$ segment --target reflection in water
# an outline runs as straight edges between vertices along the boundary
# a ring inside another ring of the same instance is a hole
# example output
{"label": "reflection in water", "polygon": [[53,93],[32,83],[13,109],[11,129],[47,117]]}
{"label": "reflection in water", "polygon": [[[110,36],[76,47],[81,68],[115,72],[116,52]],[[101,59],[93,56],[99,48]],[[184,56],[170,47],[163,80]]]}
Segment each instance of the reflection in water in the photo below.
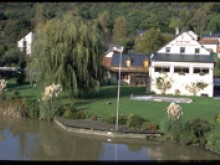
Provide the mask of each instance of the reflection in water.
{"label": "reflection in water", "polygon": [[127,144],[119,144],[103,143],[102,147],[102,151],[100,156],[100,160],[150,160],[146,154],[147,151],[146,148],[142,148],[141,150],[137,150],[136,152],[130,152],[130,150],[128,148]]}
{"label": "reflection in water", "polygon": [[196,147],[190,146],[184,146],[166,143],[167,144],[149,144],[145,141],[125,140],[106,139],[102,137],[98,137],[86,135],[79,135],[68,133],[57,126],[56,124],[32,119],[20,119],[6,120],[0,119],[0,159],[3,160],[170,160],[209,159],[209,160],[216,159],[220,159],[220,157],[207,151],[202,150]]}
{"label": "reflection in water", "polygon": [[155,147],[148,147],[148,156],[149,156],[154,160],[210,160],[214,159],[216,160],[220,160],[220,156],[217,155],[210,152],[206,150],[200,149],[199,147],[195,146],[190,146],[178,145],[170,143],[166,143],[162,145]]}
{"label": "reflection in water", "polygon": [[5,139],[4,135],[0,135],[0,143],[5,141]]}
{"label": "reflection in water", "polygon": [[35,120],[24,119],[22,120],[5,121],[1,120],[0,122],[1,128],[5,127],[5,130],[0,129],[0,134],[3,134],[7,139],[1,144],[0,142],[0,159],[9,160],[71,160],[98,160],[102,144],[98,141],[85,137],[84,138],[66,134],[62,131],[58,129],[54,123],[47,122]]}

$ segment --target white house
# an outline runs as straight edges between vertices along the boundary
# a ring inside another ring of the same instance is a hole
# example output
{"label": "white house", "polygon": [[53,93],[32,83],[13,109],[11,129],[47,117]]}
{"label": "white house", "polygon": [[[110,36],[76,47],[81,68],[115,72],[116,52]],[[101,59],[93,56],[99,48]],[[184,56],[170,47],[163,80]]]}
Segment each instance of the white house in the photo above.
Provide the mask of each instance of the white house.
{"label": "white house", "polygon": [[[170,83],[170,88],[163,92],[166,94],[181,95],[194,95],[199,96],[204,95],[209,97],[213,97],[213,90],[214,82],[213,78],[214,62],[213,56],[210,51],[203,47],[198,41],[198,37],[193,31],[183,32],[157,51],[151,55],[151,62],[149,70],[150,82],[150,90],[157,94],[161,94],[162,92],[157,82],[160,76],[164,82],[169,81]],[[201,86],[200,90],[198,86]]]}
{"label": "white house", "polygon": [[199,41],[200,44],[202,45],[206,48],[213,52],[218,54],[218,58],[220,58],[220,34],[216,33],[216,34],[209,33],[211,34],[206,34],[201,37]]}
{"label": "white house", "polygon": [[21,51],[25,51],[28,56],[31,56],[31,52],[32,44],[33,41],[35,36],[33,32],[30,32],[20,40],[17,42],[17,47],[20,48]]}

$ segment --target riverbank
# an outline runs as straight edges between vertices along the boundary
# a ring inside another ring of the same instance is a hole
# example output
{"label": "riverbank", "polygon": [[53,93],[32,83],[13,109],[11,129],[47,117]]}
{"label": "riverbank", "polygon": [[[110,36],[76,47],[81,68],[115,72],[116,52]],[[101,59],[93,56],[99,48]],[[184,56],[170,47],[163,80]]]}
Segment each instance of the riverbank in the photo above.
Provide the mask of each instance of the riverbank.
{"label": "riverbank", "polygon": [[[118,127],[118,131],[115,131],[115,125],[113,124],[109,124],[102,121],[97,121],[85,119],[71,120],[59,117],[55,117],[57,118],[54,118],[54,122],[60,127],[66,131],[72,133],[88,135],[105,137],[110,138],[125,139],[129,139],[144,140],[144,139],[148,140],[161,141],[159,142],[164,141],[163,138],[163,133],[158,130],[154,131],[140,130],[131,129],[124,125],[119,125]],[[220,153],[211,148],[205,147],[204,149],[215,154],[220,155]]]}
{"label": "riverbank", "polygon": [[12,118],[17,119],[25,117],[25,113],[22,100],[20,99],[12,101],[4,101],[0,100],[0,117],[3,118]]}
{"label": "riverbank", "polygon": [[93,135],[103,136],[111,138],[118,138],[137,139],[155,139],[161,137],[163,134],[158,130],[153,131],[141,130],[131,129],[124,125],[119,125],[118,127],[118,131],[115,131],[115,125],[113,124],[109,124],[102,121],[96,121],[87,119],[69,120],[64,118],[58,117],[54,118],[54,122],[59,126],[65,130],[69,132],[84,134]]}

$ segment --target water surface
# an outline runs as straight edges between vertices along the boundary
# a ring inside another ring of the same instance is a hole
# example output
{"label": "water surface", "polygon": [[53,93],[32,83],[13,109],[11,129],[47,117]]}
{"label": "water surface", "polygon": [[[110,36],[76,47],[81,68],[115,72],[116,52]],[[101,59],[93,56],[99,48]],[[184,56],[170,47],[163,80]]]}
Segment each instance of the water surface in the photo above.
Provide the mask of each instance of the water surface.
{"label": "water surface", "polygon": [[220,156],[205,150],[199,148],[195,146],[186,146],[169,143],[159,144],[161,143],[153,143],[146,140],[110,139],[98,136],[82,135],[70,133],[66,132],[54,123],[30,119],[0,119],[0,160],[220,160]]}

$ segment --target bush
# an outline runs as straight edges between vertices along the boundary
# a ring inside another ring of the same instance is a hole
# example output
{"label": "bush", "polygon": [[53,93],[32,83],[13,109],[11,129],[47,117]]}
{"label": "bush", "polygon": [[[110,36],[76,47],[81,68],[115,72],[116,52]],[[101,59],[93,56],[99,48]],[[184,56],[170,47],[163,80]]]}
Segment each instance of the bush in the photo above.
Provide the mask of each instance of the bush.
{"label": "bush", "polygon": [[119,115],[118,123],[121,125],[125,125],[127,123],[128,117],[129,116],[123,115]]}
{"label": "bush", "polygon": [[196,137],[200,145],[205,145],[205,144],[207,141],[207,134],[214,128],[213,125],[211,125],[208,121],[200,119],[193,119],[195,120],[191,120],[186,123],[185,128],[188,131]]}
{"label": "bush", "polygon": [[180,133],[179,142],[182,144],[187,145],[194,144],[198,143],[197,137],[195,135],[188,131],[184,131],[184,133],[183,131],[181,135]]}
{"label": "bush", "polygon": [[76,105],[73,103],[70,104],[66,104],[61,107],[60,117],[61,116],[65,118],[72,119],[73,119],[76,117],[74,116],[77,111],[78,111]]}
{"label": "bush", "polygon": [[6,95],[4,91],[0,92],[0,100],[6,100]]}
{"label": "bush", "polygon": [[[123,125],[125,125],[127,121],[127,118],[129,118],[125,115],[119,115],[118,118],[118,124]],[[110,115],[109,117],[105,118],[105,121],[110,124],[115,124],[116,120],[116,115]]]}
{"label": "bush", "polygon": [[87,117],[87,111],[80,111],[76,112],[74,116],[75,116],[75,119],[86,119]]}
{"label": "bush", "polygon": [[208,121],[200,119],[194,119],[184,123],[180,120],[173,121],[169,120],[162,121],[160,124],[160,130],[164,133],[165,133],[168,138],[172,141],[176,142],[180,142],[182,144],[194,144],[198,143],[201,145],[205,145],[205,144],[207,141],[207,137],[208,133],[212,130],[213,126]]}
{"label": "bush", "polygon": [[207,147],[211,149],[220,153],[220,129],[218,126],[217,128],[210,132],[210,133],[207,139]]}
{"label": "bush", "polygon": [[106,116],[105,121],[110,124],[115,124],[116,120],[116,116],[115,115],[111,115],[107,117]]}
{"label": "bush", "polygon": [[218,113],[215,118],[215,120],[218,126],[219,124],[220,126],[220,113]]}
{"label": "bush", "polygon": [[144,122],[142,126],[142,130],[147,130],[154,131],[158,129],[160,127],[156,124],[151,122],[146,121],[148,122]]}
{"label": "bush", "polygon": [[19,91],[15,90],[16,91],[13,91],[11,95],[7,95],[6,99],[10,101],[17,100],[15,99],[21,98],[22,98],[22,97]]}
{"label": "bush", "polygon": [[40,108],[40,115],[39,113],[40,119],[46,120],[50,120],[49,121],[52,119],[53,119],[53,117],[57,116],[61,116],[62,112],[61,102],[60,104],[59,100],[55,99],[57,100],[55,100],[52,102],[40,102],[39,106]]}
{"label": "bush", "polygon": [[90,114],[90,117],[89,118],[93,120],[96,120],[100,117],[96,114]]}
{"label": "bush", "polygon": [[165,119],[167,120],[162,121],[159,126],[160,129],[170,140],[175,142],[179,142],[180,138],[180,135],[185,131],[184,128],[184,124],[181,119],[179,120],[171,120]]}
{"label": "bush", "polygon": [[62,106],[60,112],[59,110],[59,115],[65,118],[72,119],[85,119],[94,118],[95,121],[96,116],[95,118],[94,114],[90,113],[87,111],[83,110],[79,110],[74,103],[70,103],[72,104],[67,104]]}
{"label": "bush", "polygon": [[129,128],[141,128],[144,122],[146,122],[146,121],[143,117],[136,115],[135,115],[132,113],[128,116],[126,124]]}
{"label": "bush", "polygon": [[39,104],[38,100],[36,99],[26,99],[24,100],[25,106],[25,111],[27,115],[27,117],[32,118],[38,118],[39,116],[40,111]]}

